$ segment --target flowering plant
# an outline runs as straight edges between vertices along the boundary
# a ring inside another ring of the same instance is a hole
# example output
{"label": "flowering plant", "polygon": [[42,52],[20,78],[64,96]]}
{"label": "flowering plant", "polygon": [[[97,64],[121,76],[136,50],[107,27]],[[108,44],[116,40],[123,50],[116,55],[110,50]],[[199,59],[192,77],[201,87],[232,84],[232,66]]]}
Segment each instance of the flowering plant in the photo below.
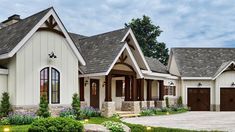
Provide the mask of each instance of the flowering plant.
{"label": "flowering plant", "polygon": [[102,125],[103,125],[111,131],[114,132],[125,132],[124,129],[124,124],[119,122],[107,121],[103,122]]}

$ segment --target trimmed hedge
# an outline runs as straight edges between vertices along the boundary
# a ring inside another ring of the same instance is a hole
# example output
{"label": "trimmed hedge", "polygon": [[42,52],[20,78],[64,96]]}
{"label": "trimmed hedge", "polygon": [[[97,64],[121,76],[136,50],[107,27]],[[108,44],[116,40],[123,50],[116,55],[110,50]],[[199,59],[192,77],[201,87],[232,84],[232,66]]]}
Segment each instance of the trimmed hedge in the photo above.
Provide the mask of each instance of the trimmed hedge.
{"label": "trimmed hedge", "polygon": [[39,119],[33,122],[30,127],[28,131],[31,132],[40,132],[55,131],[72,132],[82,132],[83,130],[83,124],[75,120],[70,118],[66,118],[58,117],[54,118],[50,117],[51,118],[45,118]]}

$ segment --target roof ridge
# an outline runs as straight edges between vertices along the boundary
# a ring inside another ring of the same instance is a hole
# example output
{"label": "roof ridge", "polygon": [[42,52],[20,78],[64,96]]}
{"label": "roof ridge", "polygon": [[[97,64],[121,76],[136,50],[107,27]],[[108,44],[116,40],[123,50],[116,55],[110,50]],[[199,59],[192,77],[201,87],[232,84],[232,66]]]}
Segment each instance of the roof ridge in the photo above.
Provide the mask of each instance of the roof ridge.
{"label": "roof ridge", "polygon": [[80,40],[87,39],[88,39],[92,37],[96,37],[102,35],[108,34],[114,32],[121,31],[122,30],[129,29],[129,27],[125,28],[127,27],[123,28],[122,28],[110,31],[98,34],[86,37],[87,38],[83,38]]}
{"label": "roof ridge", "polygon": [[25,20],[37,15],[48,10],[49,12],[50,9],[54,9],[52,6],[48,8],[33,14],[33,15],[28,16],[22,19],[17,22],[5,27],[1,28],[0,30],[2,30],[9,27],[13,26],[22,22],[22,21],[26,21]]}

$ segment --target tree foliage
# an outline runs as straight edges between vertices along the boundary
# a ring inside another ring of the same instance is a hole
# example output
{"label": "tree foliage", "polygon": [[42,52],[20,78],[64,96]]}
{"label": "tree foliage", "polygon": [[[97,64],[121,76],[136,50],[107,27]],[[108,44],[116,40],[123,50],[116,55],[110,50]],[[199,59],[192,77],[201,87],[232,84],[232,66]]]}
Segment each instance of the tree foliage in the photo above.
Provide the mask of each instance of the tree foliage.
{"label": "tree foliage", "polygon": [[0,115],[4,117],[6,117],[12,109],[11,106],[9,99],[10,99],[9,94],[6,92],[5,91],[2,95],[2,97],[0,109]]}
{"label": "tree foliage", "polygon": [[48,101],[47,101],[45,96],[41,96],[40,99],[39,110],[37,111],[37,115],[41,117],[48,118],[46,117],[50,117],[51,113],[49,111]]}
{"label": "tree foliage", "polygon": [[72,106],[71,104],[73,111],[74,109],[74,112],[77,120],[78,118],[79,120],[80,114],[80,99],[78,94],[76,93],[74,93],[72,99]]}
{"label": "tree foliage", "polygon": [[168,60],[169,55],[168,54],[168,48],[166,48],[166,46],[164,42],[159,42],[157,41],[157,37],[159,37],[162,32],[159,26],[155,26],[152,22],[150,18],[150,17],[143,15],[143,17],[141,18],[133,19],[128,23],[129,24],[125,23],[125,27],[130,27],[133,31],[140,46],[145,56],[159,59],[159,61],[166,65]]}

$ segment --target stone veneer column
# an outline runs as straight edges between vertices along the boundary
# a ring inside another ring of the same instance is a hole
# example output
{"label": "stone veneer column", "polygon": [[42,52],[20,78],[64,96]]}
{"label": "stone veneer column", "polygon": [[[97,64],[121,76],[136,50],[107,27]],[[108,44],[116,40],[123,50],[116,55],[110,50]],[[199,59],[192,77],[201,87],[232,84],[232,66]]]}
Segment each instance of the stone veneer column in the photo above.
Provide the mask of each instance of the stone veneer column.
{"label": "stone veneer column", "polygon": [[105,117],[109,117],[113,116],[114,113],[115,115],[115,102],[106,102],[106,101],[102,103],[101,115]]}
{"label": "stone veneer column", "polygon": [[157,109],[158,108],[162,108],[166,107],[166,102],[164,101],[157,101],[156,104]]}
{"label": "stone veneer column", "polygon": [[131,111],[135,113],[135,114],[139,114],[140,112],[140,102],[138,101],[124,101],[122,102],[122,106],[121,110],[124,111]]}

